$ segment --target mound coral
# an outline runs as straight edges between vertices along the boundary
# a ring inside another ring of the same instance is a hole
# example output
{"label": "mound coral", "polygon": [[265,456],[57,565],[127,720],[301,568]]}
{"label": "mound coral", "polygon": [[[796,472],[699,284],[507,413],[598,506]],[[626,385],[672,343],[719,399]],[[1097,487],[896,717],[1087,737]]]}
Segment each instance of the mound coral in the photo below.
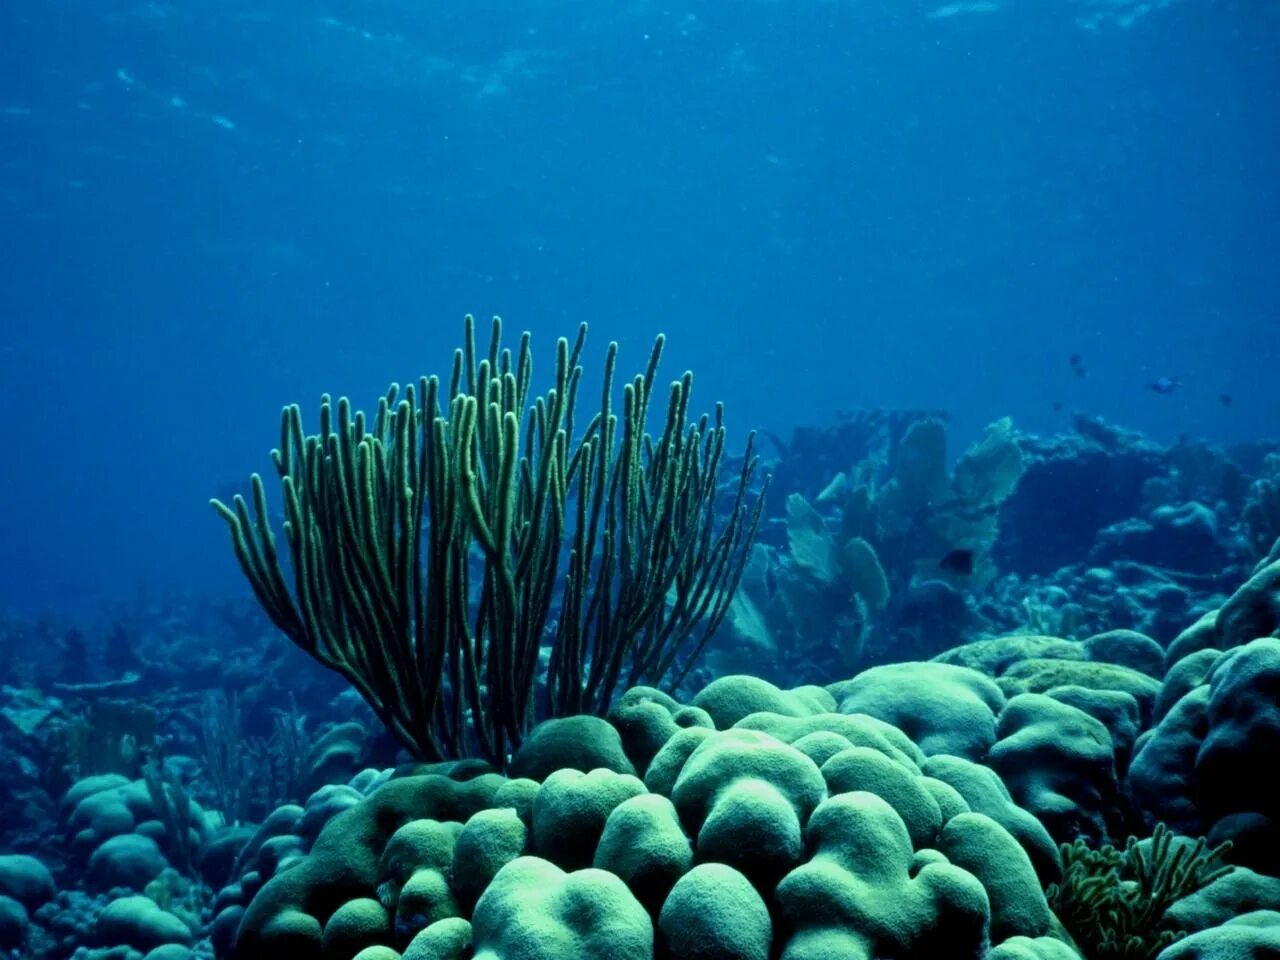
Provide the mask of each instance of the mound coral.
{"label": "mound coral", "polygon": [[[703,709],[685,707],[644,690],[630,692],[614,707],[632,754],[598,753],[616,768],[572,769],[588,756],[570,737],[533,736],[525,744],[538,761],[513,760],[529,770],[554,770],[537,782],[482,774],[467,780],[420,774],[395,779],[328,822],[310,851],[266,882],[244,914],[237,939],[239,960],[282,956],[383,958],[472,957],[488,960],[556,960],[572,956],[678,960],[927,957],[983,958],[991,943],[1067,942],[1042,893],[1040,874],[1057,878],[1057,850],[1030,827],[989,770],[957,758],[934,765],[900,728],[866,715],[834,713],[835,699],[822,690],[780,691],[755,679],[724,677],[695,697]],[[672,716],[692,709],[696,723],[681,726]]]}

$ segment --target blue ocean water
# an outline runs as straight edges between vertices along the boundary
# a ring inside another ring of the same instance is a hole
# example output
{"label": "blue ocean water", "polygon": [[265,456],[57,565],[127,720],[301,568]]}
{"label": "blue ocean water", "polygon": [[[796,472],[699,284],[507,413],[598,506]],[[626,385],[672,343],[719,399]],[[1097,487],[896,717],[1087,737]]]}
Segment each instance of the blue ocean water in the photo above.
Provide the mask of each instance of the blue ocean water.
{"label": "blue ocean water", "polygon": [[[1276,0],[252,0],[1,0],[0,12],[0,782],[0,960],[710,960],[1261,960],[1280,948],[1280,571],[1280,2]],[[586,324],[586,350],[556,378],[556,341]],[[410,390],[387,390],[441,374],[441,413]],[[471,314],[480,346],[449,374]],[[484,348],[496,314],[517,355]],[[642,376],[657,334],[666,348],[652,385]],[[613,390],[600,391],[612,341],[619,351]]]}
{"label": "blue ocean water", "polygon": [[[695,368],[700,396],[725,400],[733,427],[782,430],[850,408],[945,408],[966,436],[999,415],[1033,431],[1055,429],[1077,408],[1169,439],[1184,433],[1226,441],[1257,437],[1274,414],[1280,209],[1279,6],[1272,2],[866,2],[618,3],[243,3],[8,0],[0,11],[0,370],[0,414],[11,431],[0,518],[6,541],[0,603],[75,605],[137,587],[233,585],[220,530],[202,504],[213,491],[267,464],[278,407],[331,392],[370,402],[387,383],[445,369],[465,312],[500,315],[544,346],[585,318],[597,350],[614,337],[637,362],[657,329],[669,334],[668,366]],[[1142,388],[1160,376],[1185,378],[1185,388],[1167,397]],[[1072,353],[1087,365],[1087,379],[1072,376]]]}

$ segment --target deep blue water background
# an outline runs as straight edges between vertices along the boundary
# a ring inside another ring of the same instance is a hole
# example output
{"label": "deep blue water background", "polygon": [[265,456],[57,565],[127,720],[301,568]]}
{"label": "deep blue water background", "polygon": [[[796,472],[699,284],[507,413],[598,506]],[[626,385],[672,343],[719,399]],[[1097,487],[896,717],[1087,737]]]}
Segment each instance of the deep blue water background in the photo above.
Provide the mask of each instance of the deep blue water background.
{"label": "deep blue water background", "polygon": [[[1112,16],[1086,27],[1079,18],[1127,6],[1047,0],[943,17],[907,0],[426,2],[288,3],[5,0],[0,6],[0,473],[0,608],[86,610],[136,588],[244,591],[207,496],[252,470],[267,470],[281,404],[333,391],[370,405],[388,381],[446,369],[466,310],[534,330],[545,374],[552,339],[589,319],[596,361],[609,338],[622,342],[625,370],[642,364],[653,332],[669,333],[668,374],[693,367],[702,404],[725,399],[735,431],[827,422],[838,408],[917,406],[949,409],[961,446],[999,415],[1038,432],[1064,427],[1075,408],[1171,439],[1185,432],[1226,442],[1276,434],[1280,359],[1280,2],[1180,0],[1125,25]],[[1184,375],[1185,389],[1160,397],[1143,386],[1160,375]],[[1074,378],[1066,359],[1081,354],[1089,377]]]}

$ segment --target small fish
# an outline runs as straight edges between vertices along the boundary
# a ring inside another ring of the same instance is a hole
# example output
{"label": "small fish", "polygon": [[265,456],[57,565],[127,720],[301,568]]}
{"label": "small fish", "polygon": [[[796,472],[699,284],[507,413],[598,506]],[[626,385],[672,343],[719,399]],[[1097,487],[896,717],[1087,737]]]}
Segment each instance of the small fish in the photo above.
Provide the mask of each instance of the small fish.
{"label": "small fish", "polygon": [[1147,389],[1158,394],[1166,395],[1171,394],[1183,386],[1183,381],[1181,376],[1170,377],[1164,376],[1152,381],[1147,384]]}
{"label": "small fish", "polygon": [[968,576],[973,573],[974,565],[974,551],[970,549],[954,549],[941,559],[938,566],[945,571],[960,576]]}
{"label": "small fish", "polygon": [[1225,408],[1229,408],[1233,402],[1233,397],[1229,394],[1224,393],[1219,395],[1218,399],[1220,404]]}
{"label": "small fish", "polygon": [[1068,362],[1071,369],[1077,378],[1083,378],[1087,377],[1087,370],[1079,353],[1070,355]]}
{"label": "small fish", "polygon": [[1065,406],[1064,402],[1060,400],[1057,400],[1052,403],[1052,408],[1054,412],[1061,412]]}

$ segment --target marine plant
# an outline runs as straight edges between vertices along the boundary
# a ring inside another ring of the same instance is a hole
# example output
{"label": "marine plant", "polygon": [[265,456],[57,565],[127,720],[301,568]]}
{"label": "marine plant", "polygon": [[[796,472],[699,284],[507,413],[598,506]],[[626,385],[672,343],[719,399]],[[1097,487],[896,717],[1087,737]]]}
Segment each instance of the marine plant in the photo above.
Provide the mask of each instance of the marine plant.
{"label": "marine plant", "polygon": [[1158,824],[1147,843],[1130,836],[1123,853],[1109,844],[1093,850],[1081,839],[1062,845],[1063,880],[1047,889],[1049,903],[1088,960],[1153,960],[1162,949],[1186,935],[1184,931],[1169,928],[1164,922],[1167,911],[1176,902],[1204,888],[1234,869],[1220,860],[1230,848],[1229,841],[1209,850],[1203,837],[1193,843],[1175,836],[1164,824]]}
{"label": "marine plant", "polygon": [[[263,480],[253,474],[251,500],[211,501],[228,525],[238,562],[269,618],[300,648],[347,679],[415,758],[438,759],[477,753],[501,765],[538,717],[605,711],[619,684],[679,682],[727,613],[758,525],[763,497],[748,503],[757,461],[749,438],[727,517],[715,509],[725,442],[723,408],[697,418],[690,416],[691,372],[670,385],[663,429],[654,437],[646,426],[665,338],[657,337],[645,370],[623,385],[621,413],[613,406],[618,344],[607,349],[599,407],[577,433],[585,326],[557,344],[554,384],[543,396],[531,397],[532,351],[527,331],[515,352],[502,346],[502,323],[494,317],[486,355],[477,353],[474,321],[469,317],[448,381],[423,376],[416,387],[392,385],[371,418],[353,409],[349,400],[322,398],[318,434],[306,434],[297,404],[282,410],[280,447],[271,454],[281,485],[292,592],[271,523]],[[548,679],[537,702],[540,650],[551,634]]]}

